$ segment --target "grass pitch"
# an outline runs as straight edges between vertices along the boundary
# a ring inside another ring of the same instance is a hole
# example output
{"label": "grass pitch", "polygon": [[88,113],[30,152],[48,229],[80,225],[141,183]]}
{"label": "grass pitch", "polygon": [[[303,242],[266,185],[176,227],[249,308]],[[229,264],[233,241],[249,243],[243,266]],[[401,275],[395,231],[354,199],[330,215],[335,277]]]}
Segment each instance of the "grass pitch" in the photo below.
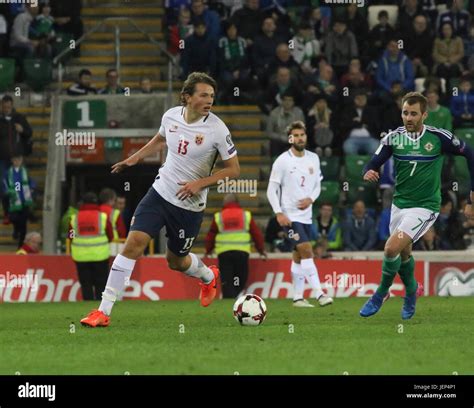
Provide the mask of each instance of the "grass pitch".
{"label": "grass pitch", "polygon": [[93,308],[97,307],[97,302],[61,303],[0,304],[0,374],[105,374],[109,375],[134,374],[301,374],[342,375],[345,371],[349,374],[474,374],[474,326],[472,318],[474,298],[455,298],[430,297],[419,299],[416,314],[411,321],[402,321],[400,315],[402,298],[391,298],[378,314],[368,319],[359,318],[358,311],[366,299],[356,298],[336,299],[332,306],[307,309],[293,308],[290,300],[267,300],[268,314],[263,325],[256,327],[241,327],[232,316],[233,301],[216,301],[208,308],[202,308],[197,301],[161,301],[157,302],[125,301],[115,305],[111,327],[92,329],[81,327],[79,320]]}

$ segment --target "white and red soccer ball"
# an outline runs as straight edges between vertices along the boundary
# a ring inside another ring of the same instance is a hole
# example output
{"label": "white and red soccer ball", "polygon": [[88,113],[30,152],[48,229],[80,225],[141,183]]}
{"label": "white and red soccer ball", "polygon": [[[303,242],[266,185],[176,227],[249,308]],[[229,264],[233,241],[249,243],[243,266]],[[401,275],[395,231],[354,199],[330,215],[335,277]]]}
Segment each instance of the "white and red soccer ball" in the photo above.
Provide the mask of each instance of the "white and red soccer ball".
{"label": "white and red soccer ball", "polygon": [[233,309],[233,313],[234,317],[241,325],[248,326],[256,326],[262,324],[265,319],[267,312],[267,308],[265,303],[262,298],[254,294],[248,294],[240,297],[234,304]]}

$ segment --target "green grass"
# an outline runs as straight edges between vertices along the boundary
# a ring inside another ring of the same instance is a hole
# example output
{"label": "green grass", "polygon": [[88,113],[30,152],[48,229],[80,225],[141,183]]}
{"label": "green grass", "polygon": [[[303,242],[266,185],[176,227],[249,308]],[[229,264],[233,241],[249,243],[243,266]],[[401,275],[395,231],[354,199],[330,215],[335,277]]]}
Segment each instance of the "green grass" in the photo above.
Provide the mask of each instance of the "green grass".
{"label": "green grass", "polygon": [[[241,327],[232,317],[232,301],[217,301],[208,308],[201,308],[196,301],[166,301],[154,302],[124,301],[115,306],[111,327],[95,329],[81,327],[79,321],[97,302],[68,303],[0,304],[0,374],[123,374],[127,371],[131,374],[253,374],[394,374],[474,374],[474,325],[472,321],[473,298],[451,298],[432,297],[419,299],[416,317],[407,322],[400,319],[401,298],[394,298],[387,302],[379,314],[368,319],[359,318],[358,312],[365,299],[336,299],[334,305],[325,308],[303,309],[293,308],[289,300],[267,300],[268,314],[263,326],[256,327]],[[71,333],[71,323],[75,324],[75,332]]]}

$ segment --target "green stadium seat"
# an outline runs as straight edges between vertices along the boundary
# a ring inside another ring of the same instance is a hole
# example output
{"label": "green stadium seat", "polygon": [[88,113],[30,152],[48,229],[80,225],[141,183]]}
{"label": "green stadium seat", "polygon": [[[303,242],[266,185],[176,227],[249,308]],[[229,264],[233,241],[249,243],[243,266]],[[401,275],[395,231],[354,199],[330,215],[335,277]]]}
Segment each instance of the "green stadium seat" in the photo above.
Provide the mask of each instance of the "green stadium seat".
{"label": "green stadium seat", "polygon": [[52,79],[52,64],[51,60],[47,59],[25,59],[23,62],[23,66],[25,78],[25,82],[36,92],[42,91],[46,85],[50,83]]}
{"label": "green stadium seat", "polygon": [[345,176],[347,181],[355,181],[357,182],[362,181],[362,176],[363,178],[362,172],[364,167],[370,160],[372,156],[366,155],[345,155]]}
{"label": "green stadium seat", "polygon": [[11,58],[0,58],[0,93],[5,91],[14,84],[15,74],[15,60]]}
{"label": "green stadium seat", "polygon": [[474,148],[474,128],[459,128],[454,131],[454,134],[460,139],[466,142],[470,147]]}
{"label": "green stadium seat", "polygon": [[317,198],[316,203],[318,206],[325,202],[329,203],[336,207],[339,201],[340,190],[340,186],[339,182],[335,181],[322,181],[321,186],[321,195]]}
{"label": "green stadium seat", "polygon": [[321,158],[320,163],[321,171],[325,181],[335,181],[339,180],[340,172],[340,157],[331,157],[329,158]]}
{"label": "green stadium seat", "polygon": [[347,205],[352,205],[358,200],[363,200],[366,206],[372,208],[377,205],[377,195],[376,191],[377,189],[377,185],[373,183],[365,182],[353,182],[348,182],[347,199]]}
{"label": "green stadium seat", "polygon": [[[70,41],[74,39],[74,37],[71,33],[58,32],[55,38],[52,46],[53,50],[53,57],[55,57],[61,53],[65,48],[69,48],[70,46]],[[72,57],[73,52],[71,50],[71,52],[65,55],[61,60],[63,63]]]}

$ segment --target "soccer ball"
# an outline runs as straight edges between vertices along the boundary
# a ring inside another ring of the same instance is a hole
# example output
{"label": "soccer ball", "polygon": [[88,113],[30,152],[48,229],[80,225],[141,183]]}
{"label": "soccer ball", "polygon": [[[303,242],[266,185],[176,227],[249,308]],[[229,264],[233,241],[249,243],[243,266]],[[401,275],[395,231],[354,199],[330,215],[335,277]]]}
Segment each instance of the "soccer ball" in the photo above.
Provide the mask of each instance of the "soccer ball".
{"label": "soccer ball", "polygon": [[248,326],[256,326],[262,324],[265,319],[267,312],[267,308],[265,302],[258,296],[254,294],[248,294],[240,297],[234,304],[233,309],[233,313],[234,317],[241,325]]}

